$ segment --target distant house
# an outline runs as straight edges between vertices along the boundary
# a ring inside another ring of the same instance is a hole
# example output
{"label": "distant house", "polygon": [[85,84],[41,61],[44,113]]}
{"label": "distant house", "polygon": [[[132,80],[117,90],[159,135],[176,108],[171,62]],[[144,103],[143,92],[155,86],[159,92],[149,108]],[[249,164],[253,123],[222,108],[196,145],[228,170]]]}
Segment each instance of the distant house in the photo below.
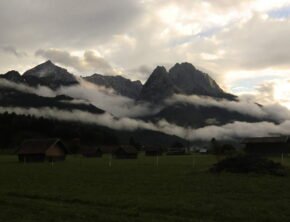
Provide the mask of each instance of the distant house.
{"label": "distant house", "polygon": [[157,146],[147,146],[143,149],[145,150],[145,155],[148,156],[161,156],[163,153],[163,149],[161,147]]}
{"label": "distant house", "polygon": [[201,148],[197,151],[201,154],[207,154],[208,152],[209,151],[205,148]]}
{"label": "distant house", "polygon": [[273,155],[288,154],[290,151],[290,138],[287,136],[282,136],[278,137],[263,137],[247,138],[242,141],[243,144],[245,144],[245,150],[247,153],[265,155]]}
{"label": "distant house", "polygon": [[82,145],[80,150],[80,154],[84,156],[85,157],[89,158],[96,157],[102,157],[103,152],[102,152],[101,148],[97,147],[90,146],[86,146]]}
{"label": "distant house", "polygon": [[46,160],[51,162],[56,161],[61,161],[65,160],[66,155],[68,151],[66,147],[61,141],[60,139],[32,139],[28,140],[25,140],[18,151],[19,162],[42,162]]}
{"label": "distant house", "polygon": [[112,152],[113,157],[119,159],[136,159],[138,155],[138,151],[135,147],[131,146],[118,146],[118,148],[117,148],[113,151]]}

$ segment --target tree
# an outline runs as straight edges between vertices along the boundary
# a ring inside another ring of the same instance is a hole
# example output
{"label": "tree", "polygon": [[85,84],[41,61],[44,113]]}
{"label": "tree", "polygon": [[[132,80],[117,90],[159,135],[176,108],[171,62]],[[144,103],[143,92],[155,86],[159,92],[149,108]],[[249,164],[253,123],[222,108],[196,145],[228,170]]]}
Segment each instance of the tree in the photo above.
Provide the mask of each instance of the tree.
{"label": "tree", "polygon": [[177,141],[173,143],[172,146],[174,148],[184,148],[184,145],[180,142]]}
{"label": "tree", "polygon": [[223,154],[222,152],[222,148],[219,142],[214,138],[212,138],[211,141],[211,149],[214,155],[215,154],[217,158],[217,160],[219,160],[221,155]]}
{"label": "tree", "polygon": [[134,147],[138,150],[142,149],[141,148],[141,144],[137,142],[134,138],[135,137],[130,137],[129,144]]}

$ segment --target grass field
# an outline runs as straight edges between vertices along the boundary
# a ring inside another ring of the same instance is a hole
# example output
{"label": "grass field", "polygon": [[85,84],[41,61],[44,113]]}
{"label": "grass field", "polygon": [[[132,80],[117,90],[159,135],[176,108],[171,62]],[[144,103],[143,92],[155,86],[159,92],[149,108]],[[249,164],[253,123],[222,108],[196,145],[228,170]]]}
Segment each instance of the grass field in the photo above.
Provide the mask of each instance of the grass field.
{"label": "grass field", "polygon": [[[158,168],[156,164],[156,158],[142,156],[136,160],[113,160],[112,167],[109,167],[109,157],[105,156],[101,159],[87,159],[77,156],[70,156],[65,162],[52,165],[48,163],[30,164],[18,164],[16,156],[0,156],[0,221],[28,221],[65,221],[69,222],[82,221],[142,221],[146,222],[155,221],[224,221],[290,221],[290,176],[284,177],[248,175],[238,175],[225,173],[218,175],[213,175],[208,172],[208,168],[215,162],[215,157],[211,156],[194,155],[190,156],[171,157],[166,156],[160,157]],[[283,164],[290,165],[290,159],[285,159]]]}

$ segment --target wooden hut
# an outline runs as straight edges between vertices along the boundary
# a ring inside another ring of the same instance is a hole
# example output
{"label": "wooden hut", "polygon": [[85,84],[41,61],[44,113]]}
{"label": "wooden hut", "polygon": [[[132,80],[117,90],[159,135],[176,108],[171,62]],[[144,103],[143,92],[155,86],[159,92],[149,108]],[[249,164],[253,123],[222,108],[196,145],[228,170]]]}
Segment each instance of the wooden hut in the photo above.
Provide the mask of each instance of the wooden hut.
{"label": "wooden hut", "polygon": [[18,151],[19,162],[42,162],[46,160],[51,162],[56,161],[61,161],[65,160],[66,155],[68,151],[66,147],[61,141],[60,139],[32,139],[28,140],[25,140]]}
{"label": "wooden hut", "polygon": [[159,156],[163,155],[163,149],[161,147],[157,146],[147,146],[143,149],[145,150],[145,155],[148,156]]}
{"label": "wooden hut", "polygon": [[282,136],[278,137],[263,137],[247,138],[242,141],[243,144],[245,144],[245,151],[248,153],[260,155],[275,155],[288,154],[290,151],[290,138],[287,136]]}
{"label": "wooden hut", "polygon": [[103,152],[102,151],[100,147],[86,146],[81,146],[80,152],[84,157],[91,158],[98,157],[102,157]]}
{"label": "wooden hut", "polygon": [[135,147],[131,146],[118,146],[112,153],[113,157],[119,159],[136,159],[138,155],[138,151]]}

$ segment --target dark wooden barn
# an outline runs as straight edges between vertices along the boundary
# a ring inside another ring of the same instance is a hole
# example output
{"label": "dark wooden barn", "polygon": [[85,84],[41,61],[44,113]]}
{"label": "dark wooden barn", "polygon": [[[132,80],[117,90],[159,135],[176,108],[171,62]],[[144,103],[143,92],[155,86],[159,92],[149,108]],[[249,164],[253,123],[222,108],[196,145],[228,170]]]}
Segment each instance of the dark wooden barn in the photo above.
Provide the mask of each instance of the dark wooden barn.
{"label": "dark wooden barn", "polygon": [[131,146],[119,146],[112,152],[112,156],[115,158],[120,159],[136,159],[138,155],[138,151],[135,147]]}
{"label": "dark wooden barn", "polygon": [[81,146],[80,153],[85,157],[89,158],[98,157],[102,157],[103,153],[100,147],[86,146]]}
{"label": "dark wooden barn", "polygon": [[52,162],[57,161],[61,161],[65,160],[66,155],[68,151],[66,147],[61,141],[60,139],[32,139],[28,140],[25,140],[18,151],[19,162],[42,162],[47,160],[48,161]]}
{"label": "dark wooden barn", "polygon": [[283,136],[279,137],[263,137],[247,138],[242,141],[243,144],[245,144],[245,150],[247,153],[261,155],[275,155],[288,154],[290,151],[290,138],[286,136]]}
{"label": "dark wooden barn", "polygon": [[146,157],[147,156],[159,156],[163,155],[164,150],[161,147],[157,146],[146,146],[144,149]]}

